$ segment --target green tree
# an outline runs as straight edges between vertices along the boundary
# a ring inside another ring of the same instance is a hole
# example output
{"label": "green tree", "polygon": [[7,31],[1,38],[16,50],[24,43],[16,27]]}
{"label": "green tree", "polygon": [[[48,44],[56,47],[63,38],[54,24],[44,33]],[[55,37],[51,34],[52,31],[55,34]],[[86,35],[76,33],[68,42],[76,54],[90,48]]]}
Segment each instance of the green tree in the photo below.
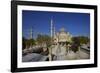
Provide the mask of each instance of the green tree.
{"label": "green tree", "polygon": [[50,36],[46,35],[44,35],[44,41],[46,44],[48,48],[51,44],[51,40]]}
{"label": "green tree", "polygon": [[86,44],[91,40],[89,38],[84,36],[80,36],[79,39],[80,40],[80,44]]}
{"label": "green tree", "polygon": [[73,44],[77,44],[79,47],[80,43],[79,37],[74,37],[72,38]]}
{"label": "green tree", "polygon": [[37,39],[36,39],[38,44],[40,45],[45,44],[46,44],[47,47],[49,47],[51,43],[51,39],[50,36],[46,35],[42,35],[38,34]]}
{"label": "green tree", "polygon": [[79,45],[82,44],[86,44],[91,41],[90,40],[88,37],[84,36],[76,36],[78,37],[73,37],[72,39],[73,43],[75,43]]}
{"label": "green tree", "polygon": [[28,40],[23,37],[22,38],[22,49],[25,49],[26,45],[26,42]]}
{"label": "green tree", "polygon": [[27,40],[29,41],[29,45],[31,46],[36,45],[35,41],[36,40],[32,39]]}
{"label": "green tree", "polygon": [[28,49],[31,45],[32,46],[36,44],[36,41],[33,39],[27,39],[23,37],[22,40],[22,49],[25,49],[27,47]]}
{"label": "green tree", "polygon": [[36,40],[39,46],[40,45],[43,43],[43,36],[39,34],[38,35]]}

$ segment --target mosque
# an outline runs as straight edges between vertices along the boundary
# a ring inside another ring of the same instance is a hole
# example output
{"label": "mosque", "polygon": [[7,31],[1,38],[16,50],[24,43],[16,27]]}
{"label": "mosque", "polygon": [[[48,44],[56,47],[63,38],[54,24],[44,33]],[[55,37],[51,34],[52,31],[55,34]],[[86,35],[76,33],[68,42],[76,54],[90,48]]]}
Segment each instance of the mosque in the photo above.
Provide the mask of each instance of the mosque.
{"label": "mosque", "polygon": [[68,46],[67,42],[70,43],[72,42],[72,35],[68,32],[66,32],[64,28],[62,28],[57,32],[56,32],[52,19],[51,22],[51,32],[52,42],[52,46],[51,50],[48,51],[51,51],[51,54],[55,55],[56,58],[52,59],[55,60],[53,59],[58,60],[64,60],[67,53],[67,50],[70,49],[66,47]]}

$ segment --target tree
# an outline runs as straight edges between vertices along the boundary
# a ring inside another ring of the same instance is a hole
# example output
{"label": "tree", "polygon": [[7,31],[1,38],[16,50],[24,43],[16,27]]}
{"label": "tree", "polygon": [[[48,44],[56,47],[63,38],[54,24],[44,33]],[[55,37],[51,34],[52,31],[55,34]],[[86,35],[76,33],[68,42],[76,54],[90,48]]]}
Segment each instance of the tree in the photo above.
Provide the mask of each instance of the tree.
{"label": "tree", "polygon": [[22,49],[25,49],[27,47],[28,49],[31,45],[32,46],[36,44],[36,41],[33,39],[27,39],[23,37],[22,40]]}
{"label": "tree", "polygon": [[46,44],[47,47],[49,47],[51,43],[51,39],[50,36],[46,35],[41,35],[39,33],[36,40],[38,44],[42,46],[44,44]]}
{"label": "tree", "polygon": [[91,40],[89,38],[84,36],[80,36],[79,39],[80,40],[80,44],[86,44]]}
{"label": "tree", "polygon": [[43,36],[39,34],[38,35],[36,40],[38,44],[38,45],[42,45],[43,41]]}
{"label": "tree", "polygon": [[44,35],[44,42],[46,43],[47,47],[50,47],[51,43],[51,40],[50,36],[46,35]]}
{"label": "tree", "polygon": [[25,49],[26,45],[26,41],[27,41],[23,36],[22,39],[22,49]]}
{"label": "tree", "polygon": [[80,43],[79,37],[74,37],[72,38],[73,44],[77,44],[79,47]]}
{"label": "tree", "polygon": [[73,43],[75,43],[79,45],[82,44],[87,44],[90,40],[88,37],[84,36],[79,36],[77,37],[73,37],[72,39]]}
{"label": "tree", "polygon": [[36,44],[34,39],[29,39],[28,42],[29,40],[29,45],[32,46]]}
{"label": "tree", "polygon": [[74,52],[78,51],[78,47],[82,44],[87,44],[88,43],[90,39],[88,37],[84,36],[80,36],[76,37],[73,37],[72,39],[73,43],[71,47]]}

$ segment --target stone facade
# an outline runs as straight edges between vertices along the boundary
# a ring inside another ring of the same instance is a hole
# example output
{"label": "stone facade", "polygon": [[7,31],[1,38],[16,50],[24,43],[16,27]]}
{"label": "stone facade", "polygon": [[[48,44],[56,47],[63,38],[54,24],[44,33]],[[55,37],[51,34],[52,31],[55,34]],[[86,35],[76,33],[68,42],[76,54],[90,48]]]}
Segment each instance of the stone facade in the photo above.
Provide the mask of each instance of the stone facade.
{"label": "stone facade", "polygon": [[54,44],[60,44],[64,45],[64,43],[68,42],[72,42],[71,38],[72,40],[72,37],[69,32],[66,32],[64,28],[60,28],[62,29],[54,35],[53,40]]}

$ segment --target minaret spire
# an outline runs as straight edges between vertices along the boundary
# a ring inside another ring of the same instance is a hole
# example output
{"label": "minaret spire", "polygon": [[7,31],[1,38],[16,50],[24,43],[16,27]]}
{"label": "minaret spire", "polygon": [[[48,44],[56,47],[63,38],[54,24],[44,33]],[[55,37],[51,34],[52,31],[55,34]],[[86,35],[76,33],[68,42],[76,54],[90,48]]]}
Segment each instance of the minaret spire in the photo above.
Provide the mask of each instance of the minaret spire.
{"label": "minaret spire", "polygon": [[53,36],[53,20],[51,18],[51,39]]}
{"label": "minaret spire", "polygon": [[53,20],[51,18],[50,28],[51,40],[51,48],[49,50],[49,61],[52,61],[52,45],[53,41],[52,43],[53,37]]}
{"label": "minaret spire", "polygon": [[56,32],[55,29],[55,25],[53,28],[53,33],[54,31],[53,35],[55,36]]}
{"label": "minaret spire", "polygon": [[30,39],[34,38],[33,37],[33,29],[31,27],[30,32]]}

